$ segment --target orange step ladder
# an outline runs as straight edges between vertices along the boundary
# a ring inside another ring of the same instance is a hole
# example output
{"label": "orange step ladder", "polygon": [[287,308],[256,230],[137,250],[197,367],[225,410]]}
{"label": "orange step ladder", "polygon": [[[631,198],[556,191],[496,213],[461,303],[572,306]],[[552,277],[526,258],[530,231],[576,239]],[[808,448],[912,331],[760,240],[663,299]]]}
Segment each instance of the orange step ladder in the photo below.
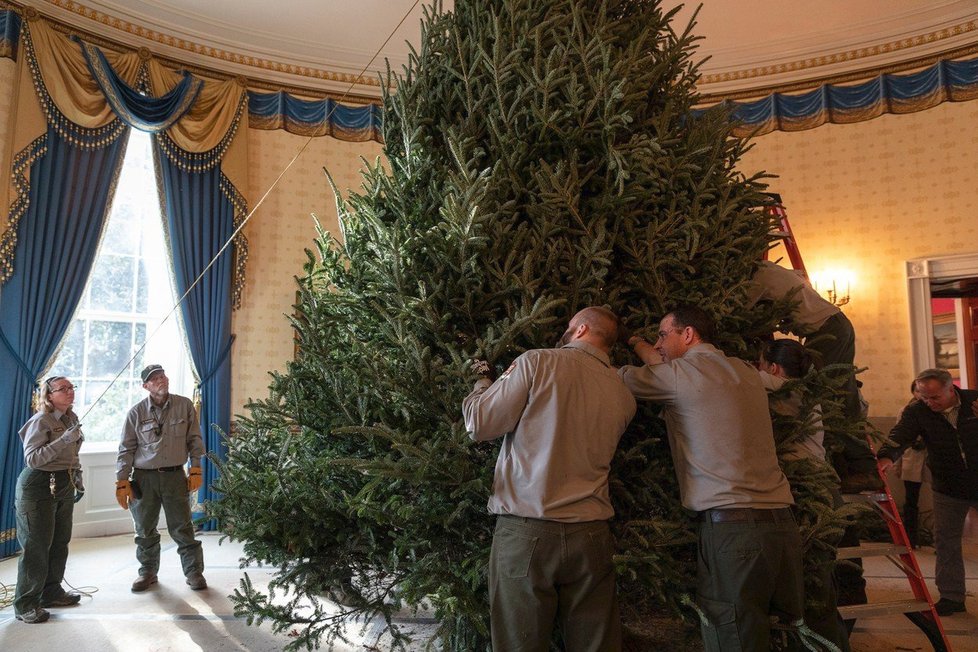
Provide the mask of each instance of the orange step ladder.
{"label": "orange step ladder", "polygon": [[[858,546],[838,548],[837,559],[856,559],[875,556],[885,556],[906,575],[914,598],[887,602],[841,606],[837,609],[844,620],[903,614],[925,634],[936,652],[953,652],[918,564],[897,507],[887,484],[885,474],[877,467],[883,486],[883,490],[843,496],[847,502],[861,502],[869,504],[881,514],[888,528],[892,543],[862,543]],[[781,239],[794,270],[808,281],[808,275],[797,242],[794,236],[780,195],[775,193],[765,193],[774,201],[764,206],[764,210],[777,225],[771,233],[775,240]],[[872,450],[873,441],[867,437]],[[767,260],[767,250],[763,257]]]}
{"label": "orange step ladder", "polygon": [[902,520],[887,483],[885,473],[877,467],[883,486],[882,491],[865,492],[843,496],[847,502],[867,502],[880,513],[889,530],[892,543],[861,543],[858,547],[838,548],[837,559],[851,559],[875,556],[885,556],[907,576],[914,598],[886,602],[844,606],[837,608],[845,620],[889,615],[902,613],[913,623],[924,632],[936,652],[953,652],[946,635],[940,617],[937,613]]}

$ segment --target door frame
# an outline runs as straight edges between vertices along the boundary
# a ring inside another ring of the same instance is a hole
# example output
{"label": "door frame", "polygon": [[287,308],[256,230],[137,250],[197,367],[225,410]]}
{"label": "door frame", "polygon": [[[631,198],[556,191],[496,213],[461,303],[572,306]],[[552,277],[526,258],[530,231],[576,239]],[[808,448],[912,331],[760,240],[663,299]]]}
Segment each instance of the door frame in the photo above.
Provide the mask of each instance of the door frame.
{"label": "door frame", "polygon": [[912,363],[914,374],[935,366],[936,362],[933,340],[933,332],[930,284],[932,280],[971,277],[978,277],[978,252],[966,254],[927,257],[908,260],[905,265],[908,287]]}

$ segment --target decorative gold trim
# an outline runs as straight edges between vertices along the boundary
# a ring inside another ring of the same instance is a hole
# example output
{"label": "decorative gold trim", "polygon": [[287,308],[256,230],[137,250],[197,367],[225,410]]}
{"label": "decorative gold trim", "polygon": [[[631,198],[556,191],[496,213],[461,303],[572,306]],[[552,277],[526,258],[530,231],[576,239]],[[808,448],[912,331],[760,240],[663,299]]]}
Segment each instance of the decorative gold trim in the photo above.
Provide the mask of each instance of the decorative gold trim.
{"label": "decorative gold trim", "polygon": [[[231,302],[232,312],[240,309],[241,299],[246,283],[246,265],[249,253],[249,243],[242,229],[234,238],[232,268],[232,291]],[[247,203],[245,199],[222,171],[220,177],[220,189],[222,193],[232,206],[233,210],[233,229],[237,230],[247,216]]]}
{"label": "decorative gold trim", "polygon": [[16,528],[11,528],[7,530],[0,531],[0,543],[4,543],[10,541],[16,540]]}
{"label": "decorative gold trim", "polygon": [[824,85],[864,82],[884,74],[893,74],[931,66],[942,60],[950,60],[968,57],[978,53],[978,43],[951,50],[884,66],[845,73],[814,78],[806,80],[766,86],[752,87],[747,89],[722,93],[705,93],[700,95],[696,106],[712,105],[724,100],[738,100],[757,99],[775,93],[799,93],[812,90]]}
{"label": "decorative gold trim", "polygon": [[773,65],[730,72],[705,75],[701,78],[702,83],[709,84],[747,79],[793,72],[842,63],[883,55],[937,42],[978,30],[978,20],[971,20],[946,28],[919,35],[870,46]]}
{"label": "decorative gold trim", "polygon": [[45,0],[51,5],[128,34],[188,52],[233,63],[275,72],[328,81],[358,84],[364,86],[381,87],[378,79],[289,64],[284,64],[203,45],[161,33],[85,6],[71,0]]}
{"label": "decorative gold trim", "polygon": [[31,183],[27,177],[27,172],[34,162],[47,153],[47,133],[40,136],[15,155],[11,168],[11,183],[18,197],[11,203],[7,227],[0,235],[0,285],[6,282],[13,274],[15,253],[17,241],[17,230],[20,220],[26,213],[30,204],[30,191]]}

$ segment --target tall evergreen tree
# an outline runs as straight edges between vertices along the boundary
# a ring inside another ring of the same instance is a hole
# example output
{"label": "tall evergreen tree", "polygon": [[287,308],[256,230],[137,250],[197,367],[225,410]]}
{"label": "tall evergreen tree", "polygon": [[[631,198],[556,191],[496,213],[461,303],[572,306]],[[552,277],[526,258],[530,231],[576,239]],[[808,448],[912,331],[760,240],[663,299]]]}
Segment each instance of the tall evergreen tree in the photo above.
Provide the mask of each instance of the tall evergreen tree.
{"label": "tall evergreen tree", "polygon": [[[341,234],[321,233],[300,277],[295,328],[299,353],[282,374],[273,374],[268,398],[251,403],[230,446],[218,485],[224,499],[210,507],[228,536],[244,541],[247,556],[279,567],[268,595],[245,582],[236,597],[240,614],[298,632],[295,647],[342,639],[345,618],[382,615],[389,620],[400,605],[428,602],[437,612],[446,649],[488,650],[487,565],[493,521],[486,509],[497,446],[469,442],[459,408],[472,383],[471,358],[486,358],[500,371],[526,349],[552,346],[571,315],[583,306],[608,303],[633,329],[654,331],[660,316],[678,303],[695,302],[720,319],[721,345],[729,353],[749,355],[744,333],[771,330],[775,308],[748,312],[743,307],[746,284],[768,242],[769,220],[754,208],[764,202],[758,177],[745,178],[735,167],[746,145],[731,135],[727,114],[715,110],[695,117],[695,38],[688,29],[676,32],[658,0],[459,0],[451,14],[434,5],[425,15],[419,47],[385,99],[385,163],[364,164],[362,190],[338,202]],[[653,612],[693,615],[679,604],[694,575],[690,523],[682,509],[662,425],[653,406],[644,405],[621,443],[612,478],[620,583],[627,620],[642,622]],[[339,609],[322,599],[333,597],[349,606]],[[637,362],[618,350],[618,362]]]}

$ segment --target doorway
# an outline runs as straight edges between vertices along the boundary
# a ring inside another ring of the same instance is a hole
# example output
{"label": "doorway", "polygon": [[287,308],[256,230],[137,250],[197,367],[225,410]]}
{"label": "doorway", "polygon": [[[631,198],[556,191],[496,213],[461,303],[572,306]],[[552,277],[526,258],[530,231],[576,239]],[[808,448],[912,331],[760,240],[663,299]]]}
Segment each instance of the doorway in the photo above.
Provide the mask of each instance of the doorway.
{"label": "doorway", "polygon": [[978,253],[916,259],[907,262],[910,318],[914,373],[930,368],[937,367],[948,369],[959,386],[966,389],[978,388],[978,368],[976,364],[978,340]]}

